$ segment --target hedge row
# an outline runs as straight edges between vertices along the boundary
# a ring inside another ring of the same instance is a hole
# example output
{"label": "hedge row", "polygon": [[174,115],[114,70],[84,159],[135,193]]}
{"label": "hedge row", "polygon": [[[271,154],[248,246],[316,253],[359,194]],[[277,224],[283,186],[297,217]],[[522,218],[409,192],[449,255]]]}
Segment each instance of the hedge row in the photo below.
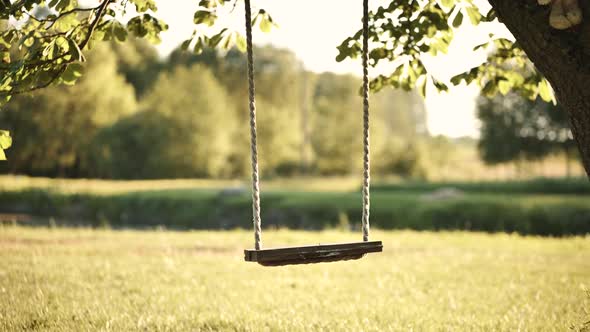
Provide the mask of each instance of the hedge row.
{"label": "hedge row", "polygon": [[[0,213],[24,213],[47,218],[52,217],[63,223],[93,225],[109,225],[113,227],[135,227],[158,226],[181,229],[214,229],[251,228],[251,204],[248,194],[226,195],[216,191],[192,191],[155,194],[131,194],[107,196],[91,195],[70,195],[38,190],[0,192]],[[371,210],[372,226],[383,229],[452,230],[468,230],[494,232],[516,232],[522,234],[549,235],[556,236],[590,234],[590,205],[584,200],[559,200],[549,203],[545,201],[536,203],[529,198],[525,200],[518,197],[471,196],[435,201],[426,201],[415,195],[392,193],[375,193]],[[319,229],[343,226],[357,228],[360,217],[360,195],[352,193],[270,193],[263,197],[262,217],[265,227],[284,227],[302,229]]]}

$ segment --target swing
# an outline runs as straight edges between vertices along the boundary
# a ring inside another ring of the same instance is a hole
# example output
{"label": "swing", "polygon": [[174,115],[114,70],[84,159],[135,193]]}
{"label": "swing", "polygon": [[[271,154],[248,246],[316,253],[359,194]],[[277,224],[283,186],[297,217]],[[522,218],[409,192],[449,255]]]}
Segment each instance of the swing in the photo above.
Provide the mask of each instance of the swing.
{"label": "swing", "polygon": [[250,0],[245,0],[246,37],[247,47],[247,74],[248,82],[251,147],[252,171],[253,220],[255,240],[255,249],[244,249],[245,261],[258,263],[264,266],[276,266],[328,262],[359,259],[368,253],[381,252],[383,247],[381,241],[369,241],[369,210],[370,202],[369,185],[370,181],[369,138],[369,99],[368,76],[368,0],[363,0],[363,42],[362,55],[363,77],[363,144],[364,148],[363,163],[362,208],[362,225],[363,241],[350,243],[317,245],[264,249],[262,249],[261,234],[260,199],[257,140],[255,93],[253,61],[251,15]]}

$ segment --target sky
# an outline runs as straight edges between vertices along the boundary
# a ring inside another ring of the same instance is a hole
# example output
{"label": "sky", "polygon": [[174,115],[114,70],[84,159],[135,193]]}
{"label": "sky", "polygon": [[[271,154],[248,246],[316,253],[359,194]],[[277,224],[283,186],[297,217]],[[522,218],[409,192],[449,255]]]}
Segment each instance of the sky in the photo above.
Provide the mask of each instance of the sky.
{"label": "sky", "polygon": [[[267,10],[279,27],[268,33],[263,33],[256,29],[252,32],[254,43],[262,45],[269,44],[292,50],[302,61],[306,69],[316,72],[328,71],[361,75],[362,69],[360,60],[334,61],[337,54],[336,46],[347,37],[355,33],[361,27],[362,1],[340,0],[296,0],[290,1],[254,0],[252,10],[254,14],[260,8]],[[479,91],[476,86],[451,87],[448,93],[438,93],[432,88],[428,90],[425,101],[428,119],[428,126],[430,133],[436,135],[440,134],[452,137],[470,136],[478,137],[479,124],[475,114],[475,100]],[[485,53],[472,51],[474,46],[482,43],[490,32],[510,38],[510,34],[503,25],[496,23],[485,23],[475,27],[470,26],[462,27],[457,33],[447,55],[424,58],[425,65],[437,78],[445,80],[485,61]],[[192,21],[198,2],[193,0],[181,0],[169,1],[159,0],[157,15],[169,25],[169,30],[162,34],[162,43],[157,46],[161,55],[165,56],[191,35],[195,27]],[[220,24],[239,31],[244,29],[243,1],[233,11],[219,16],[224,18]],[[370,70],[370,76],[387,73],[387,68],[374,68]],[[374,0],[370,2],[370,9],[375,9],[383,0]],[[486,1],[475,0],[481,7],[488,6]]]}

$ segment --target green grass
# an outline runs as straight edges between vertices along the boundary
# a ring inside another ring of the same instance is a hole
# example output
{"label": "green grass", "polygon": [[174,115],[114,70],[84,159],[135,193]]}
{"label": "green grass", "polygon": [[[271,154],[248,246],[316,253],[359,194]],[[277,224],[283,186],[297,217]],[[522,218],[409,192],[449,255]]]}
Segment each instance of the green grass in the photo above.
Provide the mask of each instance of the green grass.
{"label": "green grass", "polygon": [[[233,180],[198,179],[142,180],[109,180],[87,179],[56,179],[24,176],[0,175],[0,191],[35,190],[33,189],[49,190],[69,194],[92,194],[96,195],[109,194],[121,194],[133,192],[150,192],[156,190],[161,190],[170,192],[179,191],[231,188],[241,187],[249,189],[249,179]],[[371,188],[375,192],[406,192],[423,193],[451,187],[470,193],[515,194],[567,194],[590,195],[590,181],[585,177],[578,178],[536,178],[524,180],[500,181],[461,181],[431,182],[405,181],[386,179],[373,179]],[[359,191],[361,183],[361,178],[353,176],[339,177],[315,177],[262,179],[262,186],[263,190],[298,192],[344,192]]]}
{"label": "green grass", "polygon": [[590,181],[585,177],[581,178],[537,178],[524,180],[502,181],[465,181],[443,182],[410,182],[378,183],[372,186],[373,191],[380,191],[427,192],[443,188],[454,188],[466,192],[475,193],[518,194],[561,194],[584,195],[590,195]]}
{"label": "green grass", "polygon": [[[237,187],[250,188],[250,178],[235,180],[201,179],[140,180],[113,180],[91,179],[61,179],[8,175],[0,175],[0,191],[32,190],[31,189],[51,190],[62,193],[71,194],[93,194],[97,195],[108,194],[120,194],[134,192],[149,192],[155,190],[162,190],[195,189],[199,190],[208,189],[236,188]],[[344,192],[357,190],[361,183],[360,177],[352,176],[340,176],[336,177],[277,178],[270,180],[262,179],[264,189],[280,189],[294,191],[320,192],[325,191],[332,191]]]}
{"label": "green grass", "polygon": [[[249,187],[239,191],[240,181],[186,180],[124,181],[72,180],[0,176],[0,222],[12,221],[14,214],[34,215],[36,224],[78,225],[124,227],[151,227],[159,225],[176,229],[218,229],[251,228],[251,200]],[[586,179],[569,180],[559,179],[539,179],[521,182],[403,183],[389,185],[374,185],[371,200],[371,219],[374,227],[384,229],[447,230],[468,230],[556,236],[590,234],[590,195],[581,194],[590,184]],[[262,216],[266,227],[315,230],[338,227],[356,228],[361,218],[361,198],[355,178],[311,178],[264,181],[262,197]],[[441,192],[436,189],[449,187],[458,188],[463,192]],[[223,193],[226,188],[232,188],[233,194]]]}
{"label": "green grass", "polygon": [[[0,191],[0,211],[4,214],[25,213],[39,217],[37,224],[48,225],[50,221],[59,225],[81,225],[124,227],[162,226],[180,229],[218,229],[251,228],[251,198],[248,191],[235,195],[222,195],[218,189],[175,189],[132,192],[121,194],[72,194],[46,190]],[[371,219],[374,226],[381,229],[450,230],[468,230],[557,236],[590,234],[590,196],[473,193],[440,199],[430,199],[422,193],[393,191],[389,192],[375,192],[371,199]],[[338,227],[357,227],[361,217],[361,195],[356,192],[308,192],[267,190],[262,196],[262,216],[266,227],[283,227],[314,230]],[[5,218],[0,213],[0,222]]]}
{"label": "green grass", "polygon": [[[514,235],[453,232],[373,232],[373,238],[384,240],[385,252],[372,254],[359,261],[278,268],[266,268],[242,261],[242,249],[251,246],[252,234],[245,231],[215,232],[123,231],[80,229],[52,229],[3,226],[0,231],[0,330],[5,331],[265,331],[561,331],[590,329],[590,238],[554,238],[522,237]],[[269,246],[358,240],[359,234],[333,231],[318,232],[270,231],[263,234],[263,242]]]}

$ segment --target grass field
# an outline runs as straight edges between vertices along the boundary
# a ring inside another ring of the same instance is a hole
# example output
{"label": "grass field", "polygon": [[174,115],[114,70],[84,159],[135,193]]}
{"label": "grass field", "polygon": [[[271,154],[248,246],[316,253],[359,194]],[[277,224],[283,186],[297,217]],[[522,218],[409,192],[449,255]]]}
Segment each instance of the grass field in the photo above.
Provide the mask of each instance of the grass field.
{"label": "grass field", "polygon": [[[69,194],[93,194],[97,195],[116,194],[136,192],[148,192],[156,190],[170,191],[192,189],[204,190],[208,189],[239,188],[250,188],[249,178],[238,180],[200,179],[139,180],[114,180],[92,179],[70,179],[48,178],[8,175],[0,175],[0,191],[9,191],[33,189],[48,190]],[[359,177],[343,177],[284,178],[279,178],[267,181],[263,180],[263,188],[273,190],[280,189],[294,191],[303,191],[320,192],[324,191],[337,192],[343,192],[356,190],[360,188],[361,181]]]}
{"label": "grass field", "polygon": [[[251,212],[251,199],[250,190],[243,181],[208,180],[153,180],[123,181],[33,178],[18,176],[0,176],[0,223],[26,223],[48,226],[93,226],[121,228],[140,228],[162,226],[171,229],[221,229],[250,228]],[[374,226],[381,229],[446,230],[465,230],[560,236],[590,234],[590,184],[586,178],[573,179],[537,179],[509,182],[450,182],[418,183],[389,180],[374,183],[371,203],[371,219]],[[358,228],[361,217],[361,198],[358,179],[342,177],[338,178],[299,178],[264,181],[262,197],[262,215],[266,227],[314,230],[336,228]]]}
{"label": "grass field", "polygon": [[[373,238],[384,240],[385,252],[372,254],[359,261],[278,268],[266,268],[242,261],[242,248],[251,246],[252,234],[245,231],[216,232],[124,231],[81,229],[55,229],[2,226],[0,230],[0,331],[44,330],[57,331],[313,331],[585,331],[590,330],[590,237],[555,238],[523,237],[514,235],[455,232],[374,232]],[[275,231],[263,233],[266,246],[359,240],[356,233],[333,231],[316,232]]]}

